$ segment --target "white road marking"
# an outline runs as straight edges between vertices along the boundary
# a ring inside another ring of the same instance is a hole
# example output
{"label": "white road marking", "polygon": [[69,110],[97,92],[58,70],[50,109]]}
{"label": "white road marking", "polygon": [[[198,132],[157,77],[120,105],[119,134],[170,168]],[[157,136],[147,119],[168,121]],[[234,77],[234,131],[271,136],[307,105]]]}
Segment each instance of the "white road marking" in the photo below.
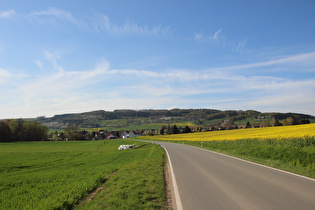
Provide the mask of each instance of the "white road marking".
{"label": "white road marking", "polygon": [[183,209],[180,196],[179,193],[176,180],[173,169],[170,157],[168,152],[166,148],[162,145],[161,145],[164,149],[166,152],[168,158],[170,170],[171,172],[171,176],[173,185],[173,189],[174,191],[176,204],[177,210],[183,210]]}

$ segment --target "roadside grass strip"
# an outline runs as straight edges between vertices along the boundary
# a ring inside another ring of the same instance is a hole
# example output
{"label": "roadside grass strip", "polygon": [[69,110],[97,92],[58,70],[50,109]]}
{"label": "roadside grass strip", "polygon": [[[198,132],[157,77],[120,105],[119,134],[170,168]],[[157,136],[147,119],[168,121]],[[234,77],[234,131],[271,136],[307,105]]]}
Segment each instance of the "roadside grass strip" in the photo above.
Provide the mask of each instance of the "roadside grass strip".
{"label": "roadside grass strip", "polygon": [[[100,209],[107,208],[125,208],[129,209],[135,207],[140,209],[149,208],[161,208],[165,205],[166,199],[164,181],[163,167],[165,155],[165,151],[157,146],[142,142],[136,142],[125,140],[106,140],[104,141],[60,142],[34,142],[4,143],[0,144],[0,209],[61,209],[84,208],[96,208]],[[119,151],[118,146],[128,144],[136,144],[135,148]],[[104,184],[104,189],[99,192],[88,201],[85,200],[88,196]],[[105,197],[106,202],[98,202]]]}

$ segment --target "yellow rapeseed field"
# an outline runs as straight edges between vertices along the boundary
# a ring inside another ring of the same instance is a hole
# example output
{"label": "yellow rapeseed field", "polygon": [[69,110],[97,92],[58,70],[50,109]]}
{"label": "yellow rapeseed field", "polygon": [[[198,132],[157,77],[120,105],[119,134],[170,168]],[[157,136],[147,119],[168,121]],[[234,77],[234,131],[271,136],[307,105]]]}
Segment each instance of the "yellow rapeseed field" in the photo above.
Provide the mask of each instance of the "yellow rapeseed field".
{"label": "yellow rapeseed field", "polygon": [[315,123],[311,124],[300,125],[288,126],[271,127],[259,128],[240,129],[232,130],[218,131],[195,133],[170,135],[148,136],[142,138],[156,140],[185,141],[214,141],[229,140],[252,139],[286,139],[306,137],[306,136],[311,137],[315,137]]}

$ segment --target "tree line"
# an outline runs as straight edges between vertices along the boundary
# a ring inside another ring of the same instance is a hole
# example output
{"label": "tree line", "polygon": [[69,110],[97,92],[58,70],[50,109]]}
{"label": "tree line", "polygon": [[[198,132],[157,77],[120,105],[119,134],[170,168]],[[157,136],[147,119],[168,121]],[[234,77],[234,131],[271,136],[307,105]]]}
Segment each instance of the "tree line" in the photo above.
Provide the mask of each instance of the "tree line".
{"label": "tree line", "polygon": [[48,140],[47,133],[49,129],[45,126],[36,121],[26,121],[22,119],[10,119],[6,120],[0,121],[0,142],[22,141],[41,141]]}

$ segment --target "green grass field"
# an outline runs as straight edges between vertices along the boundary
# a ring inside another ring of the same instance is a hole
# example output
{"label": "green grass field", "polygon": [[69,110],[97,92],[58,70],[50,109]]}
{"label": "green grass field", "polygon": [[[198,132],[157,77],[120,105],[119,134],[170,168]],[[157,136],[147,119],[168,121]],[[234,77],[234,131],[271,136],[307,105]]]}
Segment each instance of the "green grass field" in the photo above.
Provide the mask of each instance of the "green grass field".
{"label": "green grass field", "polygon": [[[105,141],[61,142],[50,142],[4,143],[0,144],[0,209],[65,209],[80,208],[115,209],[119,208],[128,209],[147,209],[162,208],[165,204],[166,200],[164,178],[163,174],[165,154],[164,150],[155,145],[140,142],[136,142],[124,140],[107,140]],[[88,194],[100,186],[105,187],[92,201],[86,201],[85,198]],[[120,151],[117,150],[120,144],[136,144],[136,148]]]}

